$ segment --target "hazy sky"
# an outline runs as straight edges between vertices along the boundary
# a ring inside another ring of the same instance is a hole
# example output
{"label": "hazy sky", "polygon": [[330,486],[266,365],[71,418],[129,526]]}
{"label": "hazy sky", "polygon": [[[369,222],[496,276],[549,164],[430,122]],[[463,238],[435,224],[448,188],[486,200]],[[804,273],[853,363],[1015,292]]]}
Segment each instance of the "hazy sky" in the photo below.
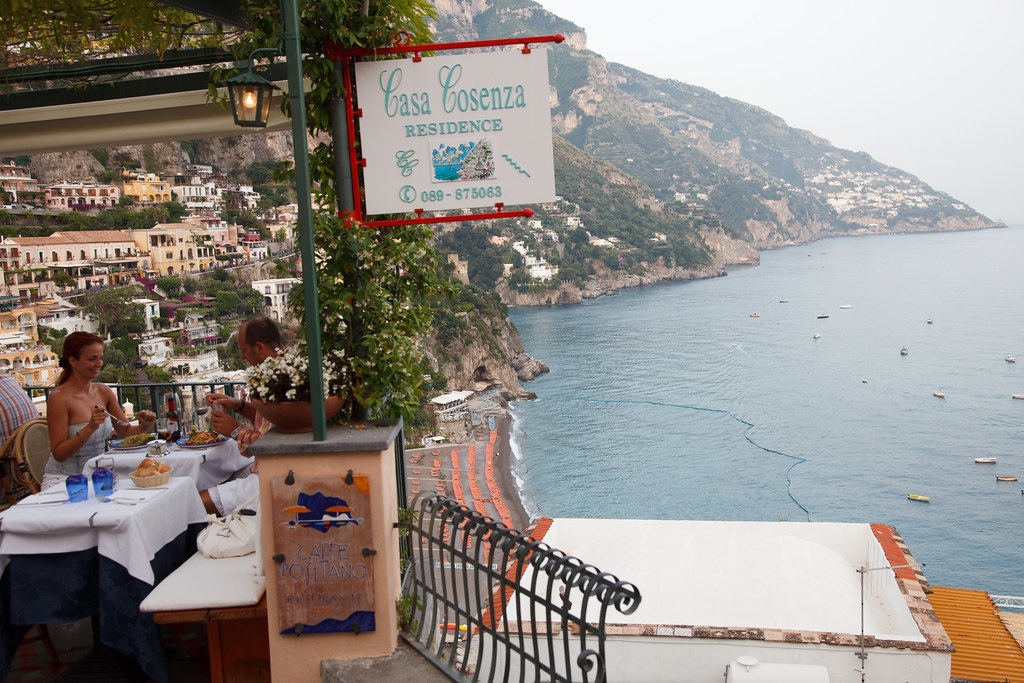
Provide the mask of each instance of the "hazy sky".
{"label": "hazy sky", "polygon": [[701,0],[629,0],[615,3],[599,0],[538,0],[546,9],[584,28],[590,49],[608,59],[660,77],[672,78],[765,108],[794,127],[806,129],[841,148],[866,152],[877,160],[912,173],[931,186],[965,202],[990,218],[1024,225],[1024,0]]}

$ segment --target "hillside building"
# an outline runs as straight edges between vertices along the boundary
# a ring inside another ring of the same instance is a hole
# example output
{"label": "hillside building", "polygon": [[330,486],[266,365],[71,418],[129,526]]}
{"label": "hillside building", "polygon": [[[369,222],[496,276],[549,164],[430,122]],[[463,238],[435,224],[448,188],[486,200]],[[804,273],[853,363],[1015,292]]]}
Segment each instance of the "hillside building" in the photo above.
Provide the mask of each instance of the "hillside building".
{"label": "hillside building", "polygon": [[119,202],[122,195],[121,189],[117,186],[92,182],[64,182],[49,185],[42,188],[44,205],[47,210],[57,212],[80,211],[98,211],[116,206]]}
{"label": "hillside building", "polygon": [[467,398],[473,395],[474,391],[455,391],[430,399],[430,402],[433,407],[438,420],[444,422],[454,421],[462,419],[468,414],[468,407]]}
{"label": "hillside building", "polygon": [[0,307],[0,371],[13,374],[22,385],[31,384],[52,384],[60,372],[57,355],[47,345],[38,343],[37,309],[32,306],[12,306],[9,301],[7,306]]}
{"label": "hillside building", "polygon": [[65,335],[72,332],[81,331],[97,333],[99,329],[98,323],[85,315],[80,307],[74,305],[58,297],[43,300],[36,308],[37,314],[37,326],[49,328],[53,330],[63,331]]}
{"label": "hillside building", "polygon": [[196,178],[189,179],[177,175],[170,187],[172,194],[176,201],[182,204],[193,214],[201,214],[205,211],[213,213],[220,207],[220,190],[212,180],[203,182]]}
{"label": "hillside building", "polygon": [[168,223],[158,224],[149,229],[131,231],[131,236],[139,251],[148,254],[151,270],[159,275],[179,275],[183,272],[203,272],[216,266],[216,261],[210,235],[202,224],[193,222],[187,223]]}
{"label": "hillside building", "polygon": [[296,278],[278,278],[274,279],[255,280],[251,284],[252,288],[263,295],[262,315],[278,323],[287,318],[287,303],[292,288],[302,282]]}
{"label": "hillside building", "polygon": [[266,260],[269,256],[269,247],[257,231],[249,231],[240,234],[238,241],[238,250],[243,254],[245,259],[249,262],[261,261]]}
{"label": "hillside building", "polygon": [[468,266],[468,261],[462,261],[457,254],[448,254],[447,259],[448,263],[453,265],[454,270],[453,273],[454,277],[463,283],[469,285]]}
{"label": "hillside building", "polygon": [[162,336],[152,336],[141,341],[139,345],[139,353],[140,359],[148,365],[154,365],[163,366],[171,356],[173,349],[172,339]]}
{"label": "hillside building", "polygon": [[28,168],[16,165],[13,161],[7,164],[0,164],[0,189],[7,193],[10,204],[22,202],[37,202],[41,196],[38,181],[32,177]]}
{"label": "hillside building", "polygon": [[145,329],[150,332],[156,328],[156,319],[160,317],[159,301],[147,298],[132,299],[132,303],[142,305],[145,324]]}
{"label": "hillside building", "polygon": [[114,230],[82,231],[56,232],[47,237],[16,237],[0,239],[0,268],[3,272],[3,282],[0,287],[5,295],[38,299],[53,295],[57,289],[53,277],[60,270],[73,279],[75,289],[84,289],[89,287],[122,284],[130,280],[133,275],[142,273],[147,264],[126,232]]}
{"label": "hillside building", "polygon": [[143,206],[167,202],[172,200],[170,184],[153,173],[124,171],[123,195],[133,200],[138,204]]}

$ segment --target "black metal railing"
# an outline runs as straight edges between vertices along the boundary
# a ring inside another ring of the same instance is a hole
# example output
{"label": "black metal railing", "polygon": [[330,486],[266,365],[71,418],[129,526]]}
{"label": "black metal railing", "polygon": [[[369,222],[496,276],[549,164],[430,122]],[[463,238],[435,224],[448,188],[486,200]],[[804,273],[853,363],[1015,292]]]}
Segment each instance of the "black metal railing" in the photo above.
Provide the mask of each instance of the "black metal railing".
{"label": "black metal railing", "polygon": [[405,524],[413,552],[405,577],[400,612],[404,637],[453,680],[492,681],[607,681],[605,625],[611,606],[625,616],[635,611],[641,600],[639,590],[633,585],[477,513],[454,501],[435,494],[415,498],[411,507],[412,519]]}

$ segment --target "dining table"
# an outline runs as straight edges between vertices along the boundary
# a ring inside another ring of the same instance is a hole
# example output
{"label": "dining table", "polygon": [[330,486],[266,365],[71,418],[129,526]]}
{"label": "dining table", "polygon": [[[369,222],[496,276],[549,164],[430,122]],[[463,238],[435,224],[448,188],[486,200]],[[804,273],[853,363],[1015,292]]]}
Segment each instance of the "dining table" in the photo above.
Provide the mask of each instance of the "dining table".
{"label": "dining table", "polygon": [[148,444],[130,448],[113,447],[106,452],[87,461],[82,472],[89,478],[92,472],[102,466],[112,470],[116,478],[127,480],[145,458],[149,457],[165,463],[172,468],[172,477],[188,477],[194,482],[197,489],[201,491],[221,484],[237,472],[250,466],[254,460],[241,454],[235,440],[227,438],[212,444],[189,445],[186,437],[162,445],[167,453],[160,455],[150,455]]}
{"label": "dining table", "polygon": [[136,659],[144,673],[162,683],[169,683],[167,664],[158,626],[149,614],[141,612],[138,607],[154,586],[185,562],[195,551],[195,539],[208,517],[193,480],[185,477],[171,477],[164,486],[136,488],[127,477],[117,482],[111,495],[96,495],[91,486],[86,501],[70,502],[63,484],[28,497],[0,513],[0,680],[5,679],[22,638],[32,625],[75,621],[98,614],[99,642]]}

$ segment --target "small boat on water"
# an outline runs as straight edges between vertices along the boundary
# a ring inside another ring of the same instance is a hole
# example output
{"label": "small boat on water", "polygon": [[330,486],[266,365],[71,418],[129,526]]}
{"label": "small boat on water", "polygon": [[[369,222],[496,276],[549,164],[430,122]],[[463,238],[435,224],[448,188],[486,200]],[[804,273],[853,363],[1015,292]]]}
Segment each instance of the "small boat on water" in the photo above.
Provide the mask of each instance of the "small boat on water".
{"label": "small boat on water", "polygon": [[930,497],[921,495],[913,494],[908,494],[907,498],[910,500],[920,502],[930,502]]}
{"label": "small boat on water", "polygon": [[900,355],[908,355],[909,352],[906,346],[902,346],[900,350]]}
{"label": "small boat on water", "polygon": [[940,398],[946,398],[946,394],[940,390],[933,391],[933,396]]}
{"label": "small boat on water", "polygon": [[997,457],[979,457],[974,459],[974,463],[985,464],[993,464],[997,462]]}
{"label": "small boat on water", "polygon": [[820,332],[816,331],[813,334],[813,338],[815,339],[819,339],[821,336]]}
{"label": "small boat on water", "polygon": [[927,324],[933,324],[933,320],[929,318],[928,320],[927,318]]}
{"label": "small boat on water", "polygon": [[1005,361],[1011,363],[1015,362],[1015,356],[1009,354],[1005,356]]}
{"label": "small boat on water", "polygon": [[996,479],[998,481],[1015,482],[1019,480],[1017,476],[997,476]]}
{"label": "small boat on water", "polygon": [[1013,394],[1012,393],[1011,398],[1024,400],[1024,394]]}
{"label": "small boat on water", "polygon": [[780,298],[779,303],[787,303],[790,301],[787,299],[781,299]]}
{"label": "small boat on water", "polygon": [[843,304],[845,305],[840,305],[839,309],[852,309],[852,305],[848,304]]}
{"label": "small boat on water", "polygon": [[749,317],[753,318],[757,318],[760,317],[758,313],[751,313]]}
{"label": "small boat on water", "polygon": [[829,314],[818,314],[817,317],[819,319],[826,319],[830,317]]}

